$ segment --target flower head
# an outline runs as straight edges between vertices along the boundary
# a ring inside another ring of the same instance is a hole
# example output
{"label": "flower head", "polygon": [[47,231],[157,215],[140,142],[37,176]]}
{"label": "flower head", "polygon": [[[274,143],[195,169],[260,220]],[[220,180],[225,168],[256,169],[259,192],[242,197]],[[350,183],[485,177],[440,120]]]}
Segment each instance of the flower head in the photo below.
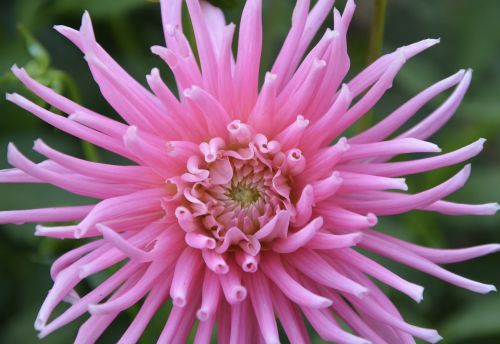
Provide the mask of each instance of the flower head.
{"label": "flower head", "polygon": [[[500,250],[500,244],[452,250],[423,248],[376,231],[377,216],[403,213],[416,209],[455,215],[493,215],[499,208],[497,204],[465,205],[441,200],[463,186],[470,173],[469,164],[446,182],[422,192],[410,194],[402,177],[460,163],[477,155],[483,149],[483,139],[450,153],[393,163],[395,155],[414,153],[440,153],[440,147],[426,141],[450,119],[463,97],[471,79],[471,71],[462,70],[426,89],[372,127],[352,137],[341,136],[379,101],[407,60],[438,42],[430,39],[409,45],[381,57],[349,82],[342,84],[350,66],[345,37],[356,5],[349,0],[342,14],[333,9],[334,24],[306,54],[316,33],[333,6],[332,0],[319,0],[311,11],[308,0],[297,0],[289,33],[273,67],[259,88],[260,55],[262,47],[261,0],[247,0],[242,16],[236,57],[231,52],[235,25],[226,23],[221,11],[205,2],[186,0],[195,33],[200,67],[180,25],[182,0],[161,1],[166,46],[151,49],[169,65],[177,82],[179,98],[162,81],[158,69],[153,69],[147,79],[151,92],[132,79],[95,40],[89,15],[85,12],[80,31],[57,25],[56,29],[81,49],[103,96],[123,119],[121,123],[70,101],[32,79],[23,68],[13,67],[13,72],[32,92],[68,116],[57,115],[14,93],[6,98],[57,128],[130,160],[128,166],[84,161],[53,149],[38,139],[33,149],[48,159],[36,165],[10,143],[7,158],[14,168],[0,172],[1,182],[49,183],[73,193],[97,199],[95,205],[0,212],[0,223],[76,221],[75,225],[51,227],[37,225],[36,235],[58,238],[94,238],[57,259],[50,272],[54,282],[34,324],[42,338],[88,312],[92,315],[79,330],[76,343],[95,342],[119,313],[142,301],[141,308],[119,342],[135,343],[159,307],[171,298],[173,306],[158,343],[184,343],[197,319],[196,343],[208,343],[215,325],[221,342],[256,343],[279,343],[277,319],[292,342],[309,342],[302,314],[324,340],[345,343],[408,343],[416,337],[432,343],[441,339],[436,331],[408,324],[371,278],[398,290],[416,301],[422,301],[423,287],[405,280],[352,247],[357,246],[475,292],[486,293],[496,288],[445,271],[439,264],[459,262]],[[389,138],[431,99],[454,86],[453,94],[436,110],[412,128]],[[117,270],[87,295],[79,296],[74,288],[87,277],[118,266]],[[63,301],[71,305],[62,313],[50,319],[55,307]],[[335,319],[341,318],[353,331],[345,331]]]}

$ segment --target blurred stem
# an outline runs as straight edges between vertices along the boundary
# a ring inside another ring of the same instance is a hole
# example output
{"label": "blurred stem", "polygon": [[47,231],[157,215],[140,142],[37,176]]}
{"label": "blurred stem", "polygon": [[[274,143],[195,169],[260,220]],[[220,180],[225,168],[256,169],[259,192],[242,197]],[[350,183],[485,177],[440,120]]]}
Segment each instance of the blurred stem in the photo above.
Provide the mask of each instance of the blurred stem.
{"label": "blurred stem", "polygon": [[369,47],[368,54],[368,63],[373,62],[380,55],[382,48],[384,33],[386,11],[388,0],[374,0],[374,7],[371,26]]}
{"label": "blurred stem", "polygon": [[[386,12],[388,0],[374,0],[372,20],[370,32],[370,36],[368,52],[367,59],[369,64],[376,60],[380,56],[382,49],[384,34]],[[361,129],[363,130],[371,127],[372,122],[373,118],[373,111],[369,111],[363,118],[361,122]]]}

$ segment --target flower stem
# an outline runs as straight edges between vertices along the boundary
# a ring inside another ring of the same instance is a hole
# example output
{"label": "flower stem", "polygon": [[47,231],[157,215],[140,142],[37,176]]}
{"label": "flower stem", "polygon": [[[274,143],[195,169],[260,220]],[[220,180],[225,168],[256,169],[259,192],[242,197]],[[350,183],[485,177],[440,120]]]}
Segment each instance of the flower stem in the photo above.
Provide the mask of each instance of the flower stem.
{"label": "flower stem", "polygon": [[[383,42],[386,11],[388,0],[374,0],[374,4],[371,27],[370,32],[370,36],[368,52],[367,57],[368,63],[375,61],[381,54]],[[373,110],[372,110],[365,114],[360,122],[360,129],[363,130],[367,129],[372,126],[373,116]]]}
{"label": "flower stem", "polygon": [[388,0],[374,0],[374,6],[370,34],[370,38],[368,54],[368,62],[370,63],[374,61],[380,55],[382,48],[384,33],[386,11]]}

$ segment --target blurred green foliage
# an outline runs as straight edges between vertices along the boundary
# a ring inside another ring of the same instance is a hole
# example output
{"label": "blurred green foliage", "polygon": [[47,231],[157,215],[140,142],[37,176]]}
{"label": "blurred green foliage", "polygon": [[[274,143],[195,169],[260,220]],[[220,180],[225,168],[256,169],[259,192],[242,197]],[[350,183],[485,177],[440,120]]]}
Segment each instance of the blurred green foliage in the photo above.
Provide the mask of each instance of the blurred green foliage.
{"label": "blurred green foliage", "polygon": [[[387,52],[405,44],[429,37],[442,37],[442,43],[408,62],[387,95],[374,111],[375,119],[387,114],[399,104],[427,86],[463,68],[474,68],[474,78],[469,92],[454,118],[433,140],[446,151],[465,145],[480,137],[489,138],[482,155],[474,159],[473,172],[470,183],[450,199],[465,202],[487,202],[500,200],[500,134],[500,25],[498,19],[500,0],[420,0],[391,0],[388,7],[383,51]],[[29,93],[9,75],[9,68],[15,63],[28,69],[32,75],[67,96],[82,101],[86,106],[113,117],[117,117],[101,96],[87,69],[80,52],[50,28],[55,24],[63,24],[78,28],[81,15],[86,8],[92,15],[98,40],[126,69],[142,83],[152,67],[159,66],[165,75],[171,76],[161,61],[149,53],[149,46],[163,42],[158,3],[141,0],[5,0],[0,2],[0,93],[13,92]],[[49,266],[55,258],[77,243],[70,241],[58,241],[32,237],[34,225],[13,226],[9,225],[0,229],[0,343],[38,343],[32,324],[42,301],[50,287]],[[476,295],[388,261],[381,260],[404,277],[426,287],[425,300],[418,305],[394,291],[387,290],[408,321],[423,326],[438,328],[445,337],[444,343],[500,343],[500,298],[497,294]],[[382,219],[378,228],[401,238],[426,245],[446,247],[460,247],[500,241],[500,216],[486,218],[468,217],[452,217],[415,211],[407,215]],[[13,140],[23,151],[36,160],[41,158],[29,152],[33,140],[39,137],[67,153],[83,157],[85,148],[76,140],[54,129],[2,99],[0,103],[0,167],[6,167],[6,143]],[[0,185],[0,210],[72,204],[85,204],[85,200],[48,186]],[[288,30],[294,1],[289,0],[265,0],[263,71],[269,69]],[[370,23],[373,0],[358,0],[358,9],[350,30],[349,44],[353,75],[366,63]],[[453,271],[471,278],[500,285],[500,254],[448,267]],[[408,179],[412,191],[421,190],[436,184],[450,176],[459,167],[452,167]],[[133,315],[133,310],[118,318],[102,339],[102,343],[116,342]],[[81,319],[45,339],[41,343],[67,343],[73,340]],[[212,0],[225,8],[228,19],[238,24],[243,0]],[[150,343],[160,331],[168,310],[166,305],[144,337],[143,343]],[[443,101],[444,97],[439,97],[421,112],[425,115]],[[115,161],[115,157],[99,150],[100,157],[106,161]],[[91,279],[82,286],[83,290],[91,288],[99,280]],[[338,0],[337,4],[341,9],[345,1]],[[314,337],[313,343],[321,343],[320,338]],[[16,29],[20,23],[25,29]]]}

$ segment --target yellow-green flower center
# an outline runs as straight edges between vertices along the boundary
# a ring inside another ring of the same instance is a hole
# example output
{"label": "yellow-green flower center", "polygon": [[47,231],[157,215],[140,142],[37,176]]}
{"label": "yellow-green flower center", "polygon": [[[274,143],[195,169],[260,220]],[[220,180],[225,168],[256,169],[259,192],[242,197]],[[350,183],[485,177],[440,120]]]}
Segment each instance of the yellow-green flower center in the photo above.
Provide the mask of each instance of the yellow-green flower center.
{"label": "yellow-green flower center", "polygon": [[239,204],[240,206],[245,207],[257,202],[260,197],[260,194],[257,188],[245,185],[239,184],[237,185],[233,185],[228,191],[228,196],[233,200]]}

